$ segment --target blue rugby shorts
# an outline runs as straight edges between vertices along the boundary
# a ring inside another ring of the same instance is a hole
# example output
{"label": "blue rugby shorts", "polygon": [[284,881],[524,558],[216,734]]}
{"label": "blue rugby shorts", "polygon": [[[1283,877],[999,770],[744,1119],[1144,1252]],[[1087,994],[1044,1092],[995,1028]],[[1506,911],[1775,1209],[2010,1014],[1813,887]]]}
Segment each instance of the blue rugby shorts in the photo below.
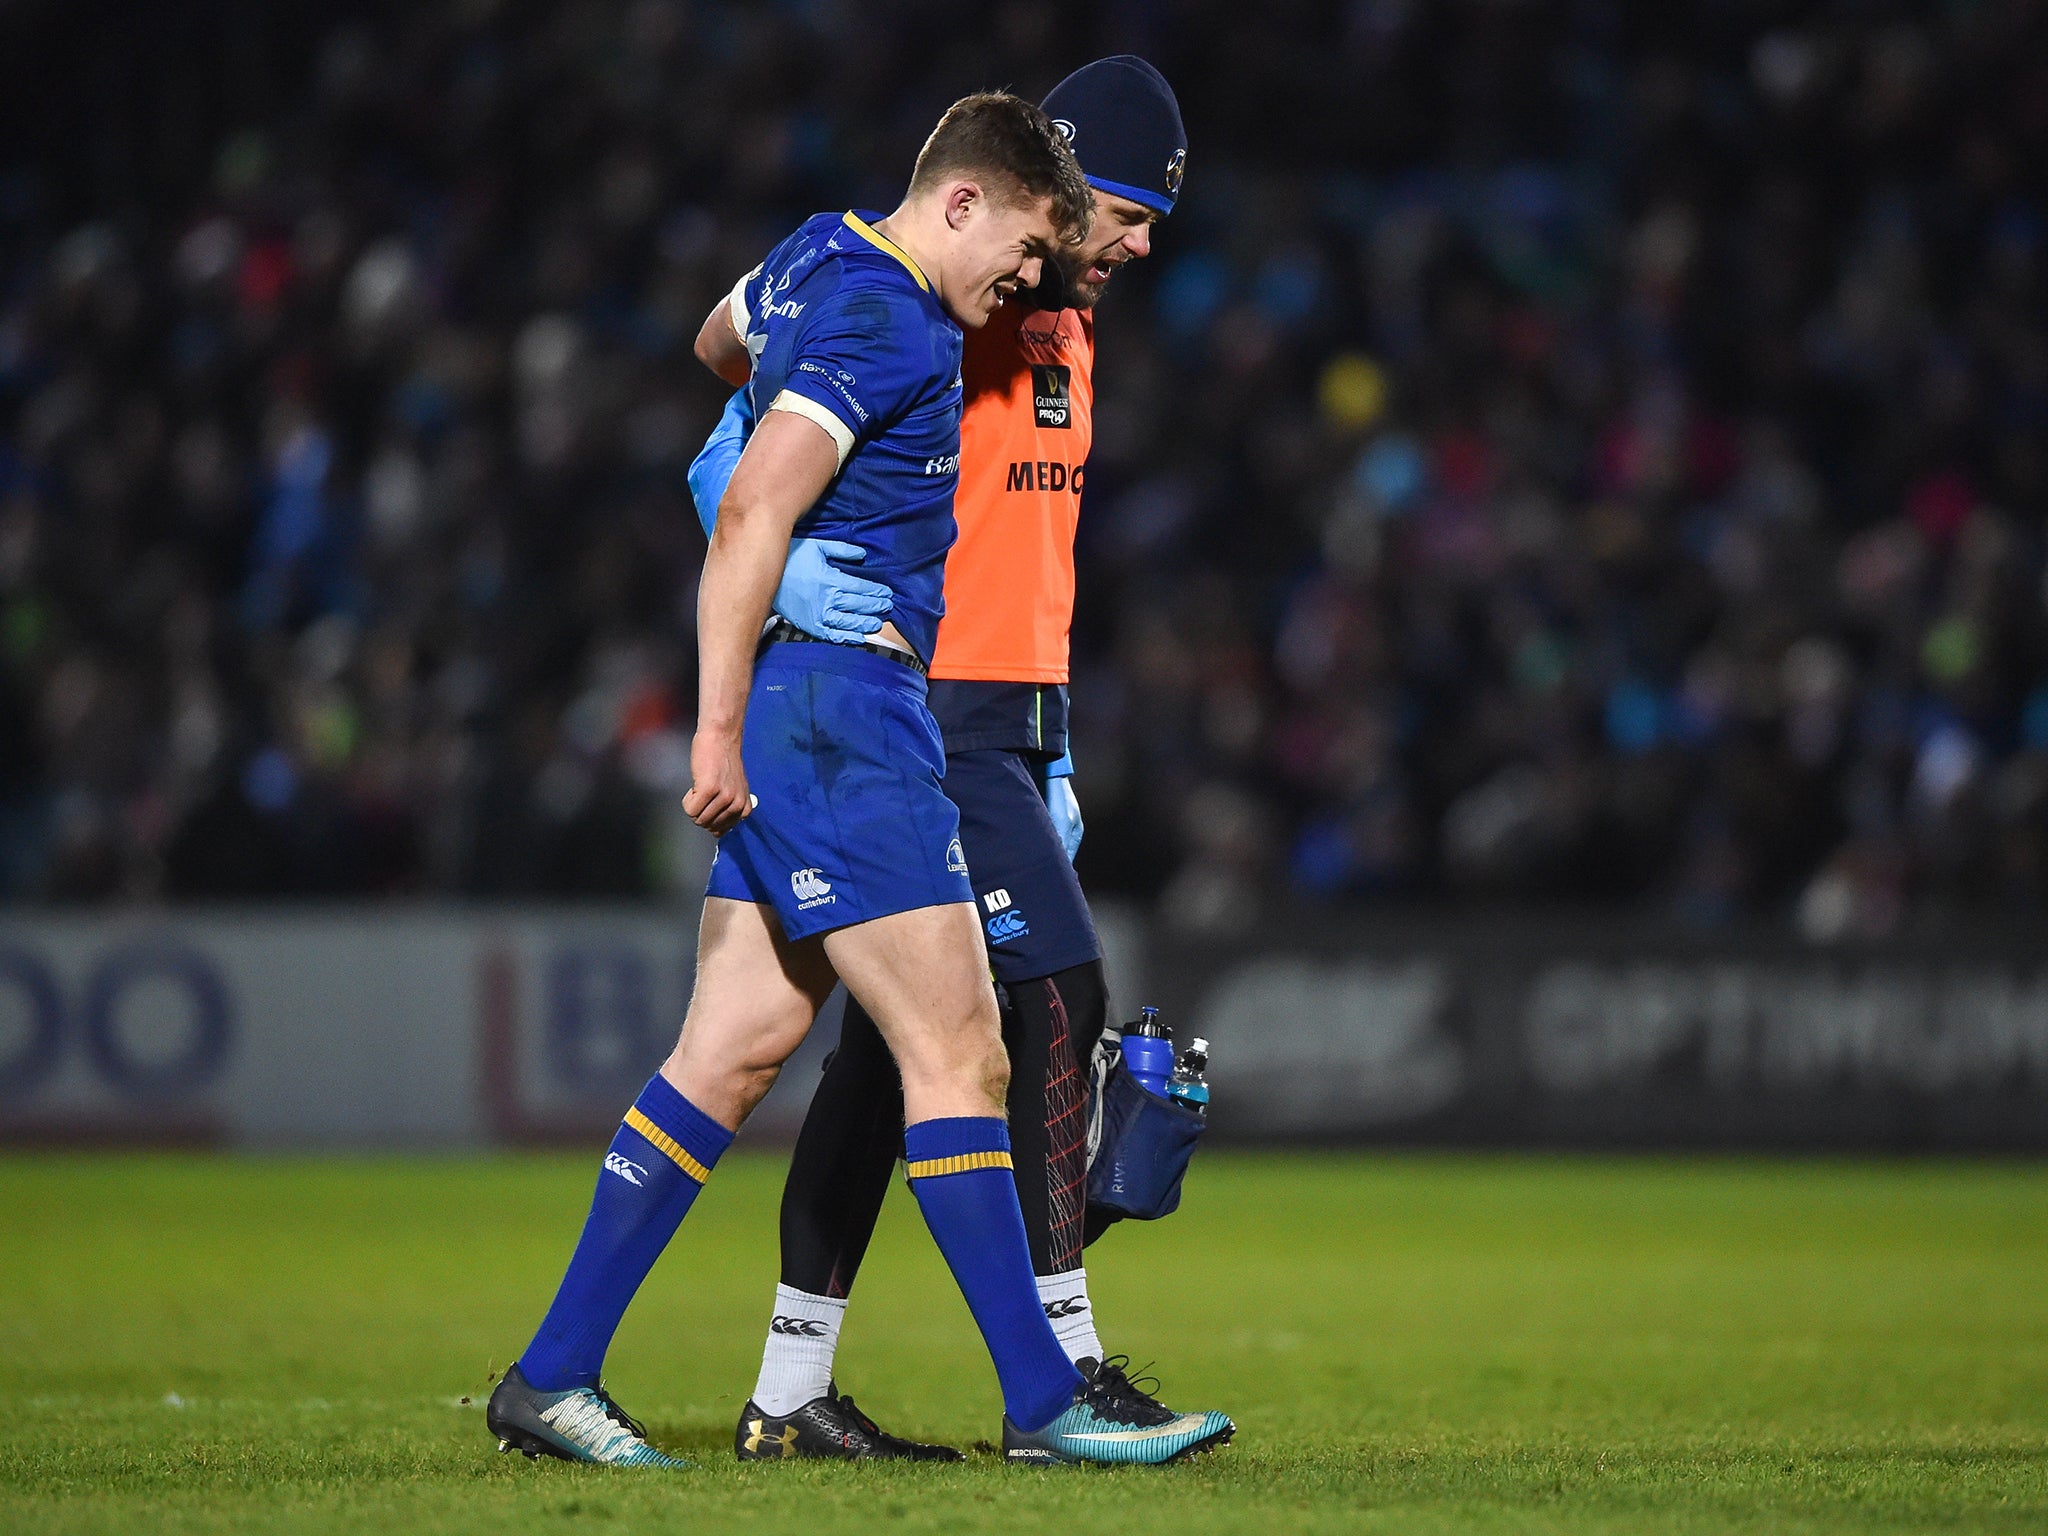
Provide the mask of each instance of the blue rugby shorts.
{"label": "blue rugby shorts", "polygon": [[782,642],[768,647],[756,664],[743,735],[743,762],[757,807],[719,840],[706,895],[771,905],[792,941],[919,907],[974,901],[957,811],[940,786],[947,767],[939,731],[927,707],[924,677],[899,662],[850,646]]}
{"label": "blue rugby shorts", "polygon": [[1100,944],[1083,892],[1037,786],[1038,763],[1028,754],[999,748],[951,753],[943,787],[959,812],[961,835],[992,970],[1006,984],[1047,976],[1100,958]]}

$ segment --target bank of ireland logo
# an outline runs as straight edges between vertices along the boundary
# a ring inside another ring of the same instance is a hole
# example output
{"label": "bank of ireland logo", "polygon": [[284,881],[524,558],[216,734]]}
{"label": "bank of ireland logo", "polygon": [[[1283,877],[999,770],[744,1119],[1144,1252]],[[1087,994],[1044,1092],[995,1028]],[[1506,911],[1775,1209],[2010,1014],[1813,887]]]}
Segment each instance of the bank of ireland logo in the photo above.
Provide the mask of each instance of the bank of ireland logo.
{"label": "bank of ireland logo", "polygon": [[949,843],[946,854],[946,866],[949,872],[965,874],[967,870],[967,864],[960,839],[956,836]]}
{"label": "bank of ireland logo", "polygon": [[794,871],[791,876],[791,887],[801,911],[835,900],[832,885],[821,878],[821,870],[815,867]]}
{"label": "bank of ireland logo", "polygon": [[1076,126],[1072,121],[1064,119],[1052,119],[1052,125],[1059,134],[1070,146],[1074,143],[1077,131]]}

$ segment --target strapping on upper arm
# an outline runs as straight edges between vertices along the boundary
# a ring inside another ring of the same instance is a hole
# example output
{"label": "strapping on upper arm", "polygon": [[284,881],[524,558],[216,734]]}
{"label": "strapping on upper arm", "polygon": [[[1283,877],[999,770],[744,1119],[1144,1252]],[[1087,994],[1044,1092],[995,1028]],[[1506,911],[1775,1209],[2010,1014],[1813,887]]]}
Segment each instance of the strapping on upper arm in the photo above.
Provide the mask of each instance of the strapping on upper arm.
{"label": "strapping on upper arm", "polygon": [[831,410],[803,395],[784,388],[769,406],[769,411],[785,411],[815,423],[831,437],[837,451],[836,469],[843,468],[855,445],[854,433]]}
{"label": "strapping on upper arm", "polygon": [[737,281],[727,297],[727,315],[736,339],[744,344],[750,327],[751,316],[745,293],[747,285],[760,275],[761,269],[758,265]]}

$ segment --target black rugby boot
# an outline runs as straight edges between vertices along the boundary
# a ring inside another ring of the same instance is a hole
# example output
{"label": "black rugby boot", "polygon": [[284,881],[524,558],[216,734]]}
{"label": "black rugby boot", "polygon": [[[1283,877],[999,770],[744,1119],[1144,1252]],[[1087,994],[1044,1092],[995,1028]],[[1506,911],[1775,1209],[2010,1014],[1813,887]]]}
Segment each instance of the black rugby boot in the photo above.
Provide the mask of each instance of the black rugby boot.
{"label": "black rugby boot", "polygon": [[855,1460],[886,1459],[925,1461],[963,1461],[961,1452],[946,1446],[916,1442],[885,1432],[856,1407],[851,1397],[836,1393],[836,1383],[825,1393],[785,1416],[768,1415],[750,1400],[743,1410],[735,1434],[735,1455],[742,1461],[811,1458]]}

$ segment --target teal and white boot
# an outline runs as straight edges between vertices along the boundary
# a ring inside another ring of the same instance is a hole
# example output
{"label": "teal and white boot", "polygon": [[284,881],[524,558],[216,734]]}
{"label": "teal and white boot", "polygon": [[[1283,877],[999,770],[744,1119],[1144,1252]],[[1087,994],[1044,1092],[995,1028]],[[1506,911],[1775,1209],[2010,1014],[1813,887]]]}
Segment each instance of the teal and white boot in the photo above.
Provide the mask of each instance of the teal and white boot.
{"label": "teal and white boot", "polygon": [[494,1389],[487,1408],[487,1426],[499,1439],[499,1451],[521,1450],[531,1460],[544,1455],[570,1461],[610,1465],[680,1469],[693,1464],[659,1451],[648,1443],[643,1426],[623,1411],[600,1384],[547,1393],[531,1386],[515,1362]]}
{"label": "teal and white boot", "polygon": [[1084,1379],[1073,1404],[1044,1428],[1031,1432],[1021,1431],[1005,1416],[1003,1427],[1003,1455],[1007,1462],[1023,1464],[1165,1464],[1227,1443],[1236,1430],[1232,1420],[1219,1412],[1176,1414],[1132,1382],[1125,1370],[1127,1356],[1077,1362]]}

